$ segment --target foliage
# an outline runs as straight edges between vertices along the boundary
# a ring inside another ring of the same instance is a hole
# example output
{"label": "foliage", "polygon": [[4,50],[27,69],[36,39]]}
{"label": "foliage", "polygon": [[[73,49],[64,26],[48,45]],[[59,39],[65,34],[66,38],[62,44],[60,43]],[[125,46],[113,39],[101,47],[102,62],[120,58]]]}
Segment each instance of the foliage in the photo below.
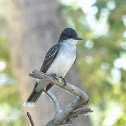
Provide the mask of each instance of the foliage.
{"label": "foliage", "polygon": [[[109,114],[115,108],[120,110],[115,118],[113,122],[114,126],[122,126],[126,124],[126,116],[125,112],[126,110],[125,106],[126,88],[126,69],[122,67],[117,67],[118,63],[115,66],[115,61],[120,58],[126,59],[126,35],[123,34],[126,28],[126,18],[125,14],[126,10],[126,0],[117,1],[119,0],[97,0],[91,7],[99,10],[94,14],[90,15],[90,13],[87,14],[82,8],[83,5],[79,5],[79,1],[73,1],[69,4],[65,3],[61,0],[61,7],[63,15],[66,17],[67,26],[75,28],[78,33],[80,37],[84,38],[84,42],[78,43],[78,55],[77,64],[79,71],[81,77],[82,83],[90,98],[90,105],[94,111],[92,115],[93,124],[101,126],[102,125],[106,126],[106,121]],[[92,22],[88,19],[91,15],[95,20],[96,18],[96,22]],[[104,23],[101,26],[100,23]],[[94,25],[94,27],[91,26]]]}
{"label": "foliage", "polygon": [[0,100],[1,106],[0,104],[1,116],[2,116],[0,120],[0,125],[3,126],[23,126],[25,125],[25,121],[24,117],[21,112],[20,110],[21,110],[19,102],[19,98],[20,99],[18,91],[17,86],[16,84],[11,84],[13,85],[6,85],[0,88],[1,95],[0,96]]}
{"label": "foliage", "polygon": [[[20,99],[19,93],[18,91],[17,84],[15,84],[14,77],[11,65],[9,52],[8,51],[7,39],[3,29],[3,23],[5,22],[2,22],[3,18],[2,12],[1,10],[0,15],[0,126],[25,126],[26,124],[26,120],[25,122],[24,116],[21,111],[21,107],[19,103]],[[2,11],[2,5],[2,1],[0,0],[0,8]]]}
{"label": "foliage", "polygon": [[[6,65],[5,69],[1,70],[0,71],[0,116],[0,125],[3,126],[25,126],[25,120],[23,115],[21,111],[21,108],[19,103],[20,99],[19,94],[17,87],[17,84],[14,84],[14,78],[10,64],[10,60],[8,50],[5,39],[2,39],[1,35],[0,37],[0,61],[4,62]],[[3,80],[5,81],[2,81]]]}

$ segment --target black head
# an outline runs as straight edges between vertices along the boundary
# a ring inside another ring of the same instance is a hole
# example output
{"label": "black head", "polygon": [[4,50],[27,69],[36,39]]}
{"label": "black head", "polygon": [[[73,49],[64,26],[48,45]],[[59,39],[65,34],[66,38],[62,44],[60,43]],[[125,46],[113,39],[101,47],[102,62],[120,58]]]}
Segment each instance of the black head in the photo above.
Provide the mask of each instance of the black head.
{"label": "black head", "polygon": [[70,28],[65,28],[62,32],[60,36],[59,42],[65,40],[69,39],[80,40],[84,40],[82,38],[78,37],[78,36],[74,29]]}

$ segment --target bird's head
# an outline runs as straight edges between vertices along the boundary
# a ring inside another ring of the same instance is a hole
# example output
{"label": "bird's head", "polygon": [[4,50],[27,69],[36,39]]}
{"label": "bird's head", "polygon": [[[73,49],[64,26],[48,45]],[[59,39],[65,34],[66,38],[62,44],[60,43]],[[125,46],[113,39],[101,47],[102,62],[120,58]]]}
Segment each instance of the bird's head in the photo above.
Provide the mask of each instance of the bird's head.
{"label": "bird's head", "polygon": [[84,40],[78,36],[74,29],[70,28],[65,28],[62,32],[60,36],[59,42],[66,42],[70,44],[76,45],[77,41],[80,40]]}

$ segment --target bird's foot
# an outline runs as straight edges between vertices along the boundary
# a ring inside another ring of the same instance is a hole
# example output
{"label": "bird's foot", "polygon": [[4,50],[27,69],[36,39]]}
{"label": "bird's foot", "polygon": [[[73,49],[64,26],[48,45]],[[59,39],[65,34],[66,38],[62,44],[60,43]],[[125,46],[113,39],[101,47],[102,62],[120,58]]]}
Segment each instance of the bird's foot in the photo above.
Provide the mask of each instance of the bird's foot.
{"label": "bird's foot", "polygon": [[[59,77],[55,74],[51,74],[50,76],[57,80],[59,82],[60,82]],[[63,86],[67,85],[66,84],[66,80],[62,77],[60,77],[62,82],[63,82],[64,85]]]}
{"label": "bird's foot", "polygon": [[61,81],[65,84],[62,86],[66,86],[66,81],[63,77],[59,77],[63,80]]}
{"label": "bird's foot", "polygon": [[58,81],[58,78],[56,74],[51,74],[51,78],[52,77]]}

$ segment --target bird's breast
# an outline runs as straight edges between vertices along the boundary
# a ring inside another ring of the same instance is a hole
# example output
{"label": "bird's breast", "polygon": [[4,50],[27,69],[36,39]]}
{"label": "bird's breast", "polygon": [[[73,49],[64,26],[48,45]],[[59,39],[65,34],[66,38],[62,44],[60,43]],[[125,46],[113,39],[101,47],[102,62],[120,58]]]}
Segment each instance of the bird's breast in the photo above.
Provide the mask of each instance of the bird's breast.
{"label": "bird's breast", "polygon": [[73,46],[67,44],[63,44],[60,48],[58,53],[56,57],[49,68],[48,69],[46,73],[49,74],[55,74],[60,77],[62,76],[63,78],[65,75],[69,70],[75,61],[76,57],[76,46],[71,45]]}

